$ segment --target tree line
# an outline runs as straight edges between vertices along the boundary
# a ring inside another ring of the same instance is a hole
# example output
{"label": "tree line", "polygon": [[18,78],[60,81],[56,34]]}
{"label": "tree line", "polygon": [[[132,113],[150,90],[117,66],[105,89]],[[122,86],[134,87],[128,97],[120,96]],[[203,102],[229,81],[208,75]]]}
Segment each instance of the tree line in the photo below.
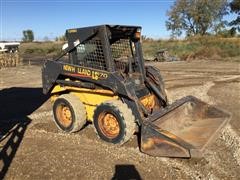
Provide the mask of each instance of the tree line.
{"label": "tree line", "polygon": [[[230,2],[227,0],[176,0],[173,5],[167,13],[168,19],[166,23],[167,30],[170,30],[172,37],[180,36],[185,33],[186,36],[190,36],[199,35],[201,36],[211,34],[218,34],[228,36],[235,36],[240,30],[240,0],[233,0]],[[230,22],[224,21],[223,18],[226,15],[231,14],[229,13],[235,14],[237,18]]]}
{"label": "tree line", "polygon": [[[231,37],[236,36],[237,33],[240,33],[240,0],[232,0],[230,3],[229,0],[176,0],[167,13],[168,21],[167,19],[166,24],[167,30],[171,31],[171,36],[174,37],[180,36],[184,34],[188,37],[189,36],[193,36],[198,35],[202,36],[212,34],[220,35],[226,37]],[[28,29],[23,31],[23,42],[32,42],[34,39],[34,34],[32,30]],[[237,18],[230,22],[224,21],[223,17],[229,14],[235,14]],[[56,41],[65,41],[67,36],[63,35],[55,38]],[[48,38],[44,38],[45,40]]]}
{"label": "tree line", "polygon": [[25,42],[32,42],[34,39],[34,34],[32,30],[28,29],[29,30],[23,30],[23,36],[22,41]]}

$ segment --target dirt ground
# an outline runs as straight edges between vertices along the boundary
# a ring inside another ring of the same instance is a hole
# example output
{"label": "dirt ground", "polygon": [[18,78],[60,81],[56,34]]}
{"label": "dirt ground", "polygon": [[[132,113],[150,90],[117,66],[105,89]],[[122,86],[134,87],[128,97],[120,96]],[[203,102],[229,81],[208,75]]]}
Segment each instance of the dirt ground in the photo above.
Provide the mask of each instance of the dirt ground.
{"label": "dirt ground", "polygon": [[168,96],[171,102],[184,96],[189,95],[193,95],[209,103],[227,110],[232,113],[232,119],[228,125],[223,129],[220,135],[215,142],[208,147],[203,158],[195,159],[186,159],[151,157],[140,152],[138,148],[136,137],[126,144],[120,147],[107,144],[99,140],[96,136],[92,125],[89,125],[80,132],[73,134],[66,134],[59,131],[56,127],[52,120],[51,107],[48,97],[42,95],[41,84],[41,70],[40,66],[24,66],[0,70],[0,132],[3,139],[0,143],[0,170],[2,170],[0,178],[11,179],[141,179],[240,179],[240,73],[240,65],[234,62],[200,61],[192,62],[177,62],[155,63],[153,65],[161,69],[166,85],[168,92]]}

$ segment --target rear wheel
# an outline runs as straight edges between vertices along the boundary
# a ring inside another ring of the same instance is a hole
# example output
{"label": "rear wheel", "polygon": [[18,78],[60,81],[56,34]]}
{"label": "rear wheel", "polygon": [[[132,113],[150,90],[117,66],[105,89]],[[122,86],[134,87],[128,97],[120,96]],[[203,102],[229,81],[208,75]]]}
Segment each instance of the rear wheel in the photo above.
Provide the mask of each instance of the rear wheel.
{"label": "rear wheel", "polygon": [[78,131],[83,127],[86,122],[86,112],[85,107],[81,101],[75,96],[71,94],[66,94],[59,96],[55,101],[53,106],[53,110],[54,120],[59,129],[60,129],[66,132],[74,132]]}
{"label": "rear wheel", "polygon": [[118,100],[112,100],[103,103],[99,105],[96,109],[94,113],[94,125],[98,135],[101,139],[107,142],[115,144],[122,144],[128,141],[133,135],[135,131],[136,127],[135,118],[133,114],[132,113],[131,109],[129,109],[127,105]]}

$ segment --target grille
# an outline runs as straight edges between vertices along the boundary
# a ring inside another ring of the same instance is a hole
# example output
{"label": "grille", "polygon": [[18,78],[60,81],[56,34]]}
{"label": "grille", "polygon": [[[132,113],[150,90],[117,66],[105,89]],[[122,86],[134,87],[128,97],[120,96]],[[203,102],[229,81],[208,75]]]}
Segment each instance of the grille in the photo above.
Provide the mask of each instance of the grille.
{"label": "grille", "polygon": [[83,66],[98,69],[102,70],[106,70],[106,64],[103,52],[103,48],[100,40],[96,40],[92,39],[83,44],[79,44],[77,47],[77,56],[78,64],[81,66]]}
{"label": "grille", "polygon": [[131,58],[132,58],[132,54],[130,46],[130,42],[129,39],[121,39],[111,44],[110,49],[111,47],[112,56],[114,60],[116,69],[118,71],[125,71],[128,63],[128,59]]}

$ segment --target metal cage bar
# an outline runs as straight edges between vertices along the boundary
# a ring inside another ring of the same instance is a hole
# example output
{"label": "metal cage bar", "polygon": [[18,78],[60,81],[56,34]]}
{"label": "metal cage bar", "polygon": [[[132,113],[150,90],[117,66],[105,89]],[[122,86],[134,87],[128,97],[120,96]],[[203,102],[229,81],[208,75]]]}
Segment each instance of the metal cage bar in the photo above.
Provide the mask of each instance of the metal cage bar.
{"label": "metal cage bar", "polygon": [[128,39],[119,39],[119,40],[113,43],[110,47],[116,70],[119,71],[123,71],[125,70],[128,63],[129,58],[133,59],[131,48],[130,40]]}
{"label": "metal cage bar", "polygon": [[88,67],[96,69],[105,70],[107,70],[106,65],[106,63],[103,51],[103,47],[101,41],[97,39],[93,39],[89,40],[84,43],[79,44],[76,48],[77,60],[77,64],[81,66]]}

